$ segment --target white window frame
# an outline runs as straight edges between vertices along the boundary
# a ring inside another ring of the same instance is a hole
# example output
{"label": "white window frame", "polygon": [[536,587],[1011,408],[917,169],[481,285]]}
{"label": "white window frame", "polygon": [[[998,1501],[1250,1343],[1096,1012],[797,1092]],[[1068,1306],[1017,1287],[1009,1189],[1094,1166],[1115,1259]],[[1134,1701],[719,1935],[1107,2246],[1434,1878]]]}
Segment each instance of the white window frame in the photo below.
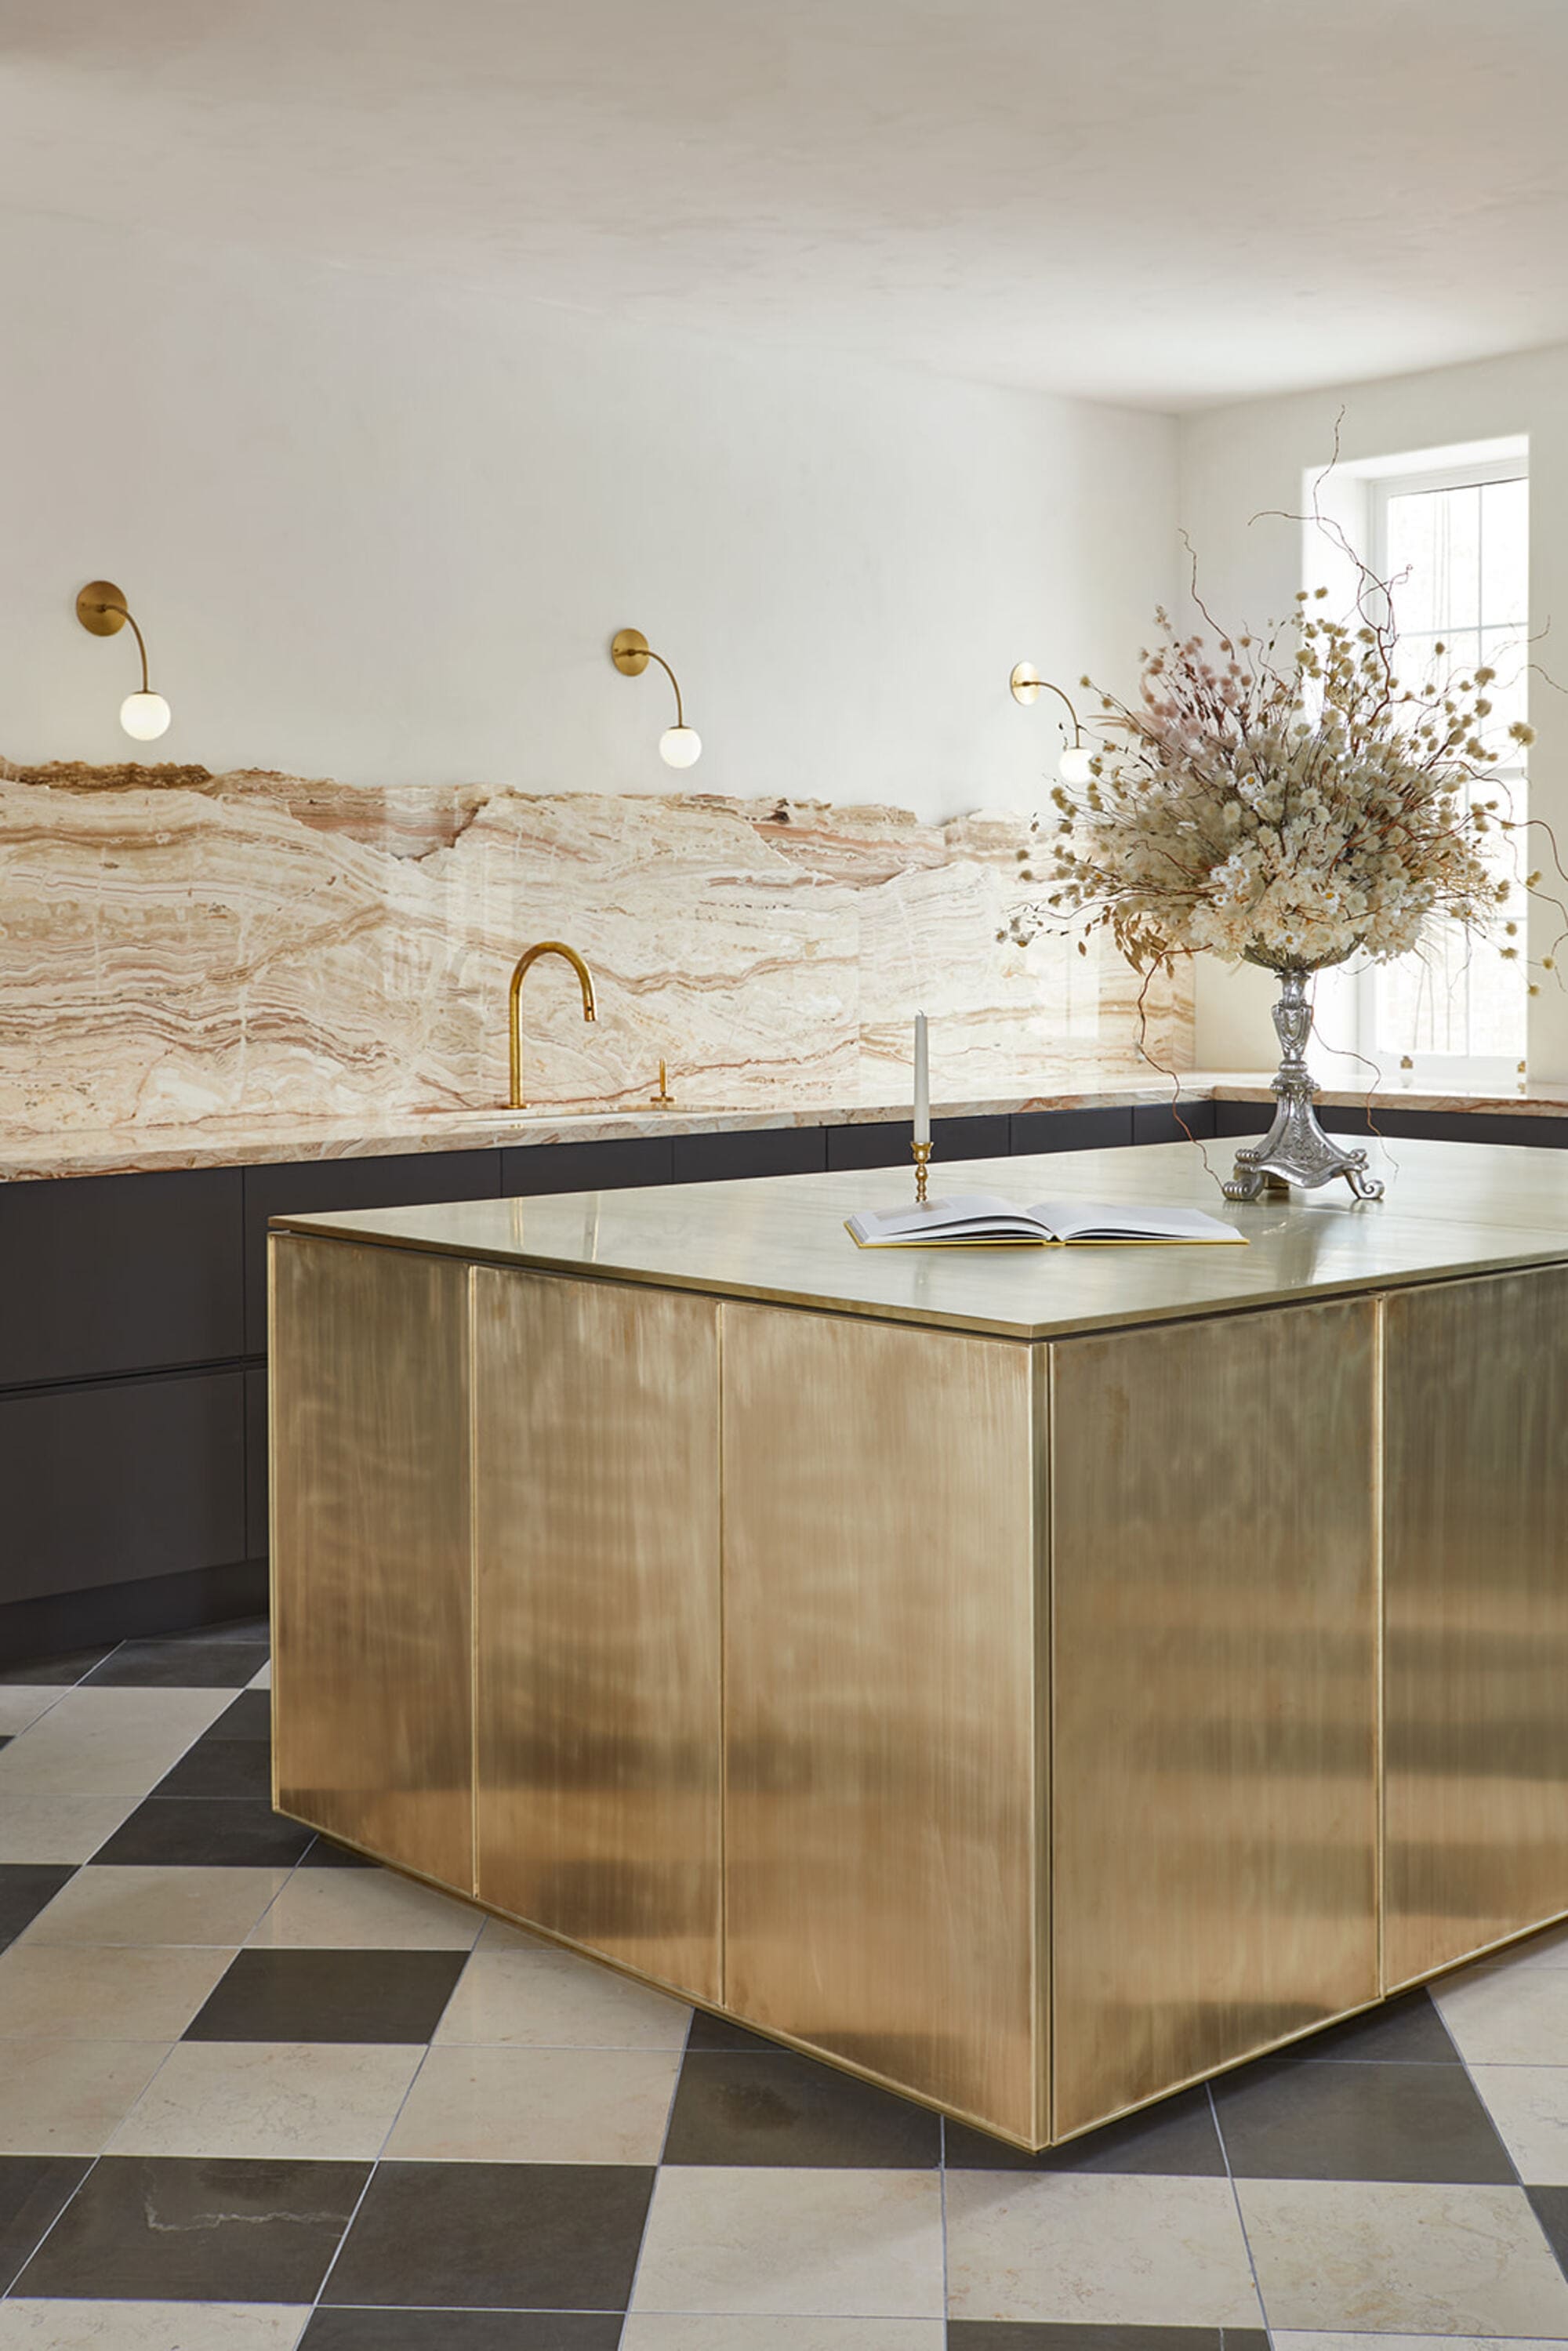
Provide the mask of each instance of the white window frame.
{"label": "white window frame", "polygon": [[[1369,1063],[1375,1067],[1380,1083],[1396,1090],[1509,1092],[1521,1090],[1527,1071],[1518,1060],[1500,1055],[1427,1052],[1411,1055],[1408,1068],[1401,1056],[1377,1049],[1377,965],[1368,964],[1343,977],[1322,974],[1318,987],[1327,1031],[1336,1014],[1354,1029],[1356,1050],[1354,1063],[1343,1056],[1348,1082],[1367,1081]],[[1429,453],[1434,462],[1393,458],[1354,468],[1364,500],[1364,542],[1370,568],[1381,580],[1388,576],[1387,509],[1391,498],[1423,492],[1461,488],[1531,478],[1528,443],[1512,441],[1491,444],[1466,457],[1457,451]],[[1526,775],[1526,769],[1500,768],[1503,781]]]}

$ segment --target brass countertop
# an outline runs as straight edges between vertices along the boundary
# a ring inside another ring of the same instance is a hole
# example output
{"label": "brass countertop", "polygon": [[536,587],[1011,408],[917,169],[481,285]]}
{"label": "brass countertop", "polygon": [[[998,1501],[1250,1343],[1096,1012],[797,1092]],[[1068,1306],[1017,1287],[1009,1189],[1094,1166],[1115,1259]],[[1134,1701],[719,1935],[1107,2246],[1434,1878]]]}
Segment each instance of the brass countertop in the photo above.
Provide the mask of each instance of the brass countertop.
{"label": "brass countertop", "polygon": [[1358,1205],[1343,1187],[1232,1207],[1218,1194],[1231,1148],[1177,1144],[933,1165],[931,1194],[993,1189],[1022,1204],[1054,1196],[1204,1206],[1249,1236],[1247,1249],[1199,1246],[879,1251],[856,1249],[842,1226],[852,1209],[897,1206],[912,1197],[912,1171],[893,1168],[274,1218],[276,1229],[827,1311],[1034,1340],[1568,1259],[1568,1155],[1518,1146],[1404,1141],[1377,1149],[1373,1163],[1390,1186],[1385,1201]]}

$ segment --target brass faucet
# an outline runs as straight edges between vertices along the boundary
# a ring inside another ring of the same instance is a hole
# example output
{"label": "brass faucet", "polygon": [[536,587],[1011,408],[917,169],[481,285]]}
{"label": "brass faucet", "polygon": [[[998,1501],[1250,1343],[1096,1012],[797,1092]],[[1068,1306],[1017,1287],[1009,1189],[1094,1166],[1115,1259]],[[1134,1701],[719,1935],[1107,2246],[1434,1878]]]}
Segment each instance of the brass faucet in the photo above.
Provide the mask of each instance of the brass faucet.
{"label": "brass faucet", "polygon": [[584,1021],[592,1022],[597,1019],[593,982],[586,963],[569,945],[549,939],[532,946],[519,957],[511,977],[509,1004],[510,1109],[528,1108],[522,1094],[519,1023],[519,997],[522,981],[530,966],[542,957],[553,955],[566,959],[577,974],[581,990]]}

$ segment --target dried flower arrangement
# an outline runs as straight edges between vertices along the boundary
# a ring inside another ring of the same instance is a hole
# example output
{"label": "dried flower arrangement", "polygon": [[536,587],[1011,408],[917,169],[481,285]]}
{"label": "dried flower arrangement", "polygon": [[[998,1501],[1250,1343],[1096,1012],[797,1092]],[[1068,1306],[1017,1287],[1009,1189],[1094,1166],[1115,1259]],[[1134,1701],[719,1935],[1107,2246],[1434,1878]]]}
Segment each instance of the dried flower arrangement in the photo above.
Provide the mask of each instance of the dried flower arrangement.
{"label": "dried flower arrangement", "polygon": [[[1491,668],[1415,688],[1397,678],[1392,622],[1367,616],[1367,595],[1350,622],[1317,614],[1302,590],[1294,615],[1258,634],[1176,637],[1162,611],[1163,641],[1145,654],[1137,704],[1101,693],[1099,728],[1104,737],[1084,785],[1055,787],[1054,891],[1021,913],[1013,935],[1025,939],[1051,919],[1108,929],[1126,960],[1145,974],[1198,951],[1285,970],[1316,970],[1360,952],[1377,961],[1411,952],[1434,917],[1485,928],[1510,891],[1482,843],[1513,824],[1505,792],[1479,794],[1502,753],[1487,739]],[[1531,729],[1515,720],[1506,737],[1522,748]]]}
{"label": "dried flower arrangement", "polygon": [[1411,685],[1396,674],[1393,594],[1333,534],[1354,565],[1359,587],[1349,619],[1320,611],[1329,590],[1300,591],[1292,615],[1259,632],[1222,632],[1193,592],[1211,632],[1178,636],[1162,610],[1160,642],[1145,652],[1136,702],[1100,692],[1096,747],[1084,782],[1057,785],[1051,893],[1019,910],[1009,934],[1022,944],[1048,926],[1107,933],[1146,981],[1197,952],[1266,967],[1285,983],[1274,1022],[1286,1055],[1274,1085],[1281,1110],[1263,1146],[1240,1153],[1230,1197],[1254,1197],[1269,1176],[1313,1185],[1343,1174],[1359,1197],[1379,1196],[1362,1154],[1337,1150],[1317,1123],[1303,1055],[1311,1021],[1307,977],[1357,954],[1378,962],[1412,953],[1439,920],[1481,933],[1501,922],[1504,957],[1518,958],[1517,923],[1502,915],[1513,878],[1500,872],[1490,837],[1522,829],[1493,769],[1533,739],[1522,718],[1495,728],[1490,665]]}

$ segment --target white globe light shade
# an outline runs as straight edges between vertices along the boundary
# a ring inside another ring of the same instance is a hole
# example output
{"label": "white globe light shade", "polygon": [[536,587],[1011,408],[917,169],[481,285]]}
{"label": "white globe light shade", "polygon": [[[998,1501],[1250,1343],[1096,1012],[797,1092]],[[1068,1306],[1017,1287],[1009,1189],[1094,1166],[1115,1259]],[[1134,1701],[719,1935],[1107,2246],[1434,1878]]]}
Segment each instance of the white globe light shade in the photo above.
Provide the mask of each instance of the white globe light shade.
{"label": "white globe light shade", "polygon": [[659,743],[660,755],[667,765],[677,769],[688,768],[698,759],[702,747],[700,735],[689,726],[671,726],[662,734]]}
{"label": "white globe light shade", "polygon": [[170,705],[162,695],[152,692],[136,692],[127,696],[120,706],[120,717],[122,727],[127,734],[137,740],[151,741],[162,736],[171,725],[172,713]]}
{"label": "white globe light shade", "polygon": [[1080,744],[1064,747],[1059,764],[1060,778],[1065,782],[1075,786],[1089,782],[1092,771],[1092,763],[1095,754],[1091,747]]}

